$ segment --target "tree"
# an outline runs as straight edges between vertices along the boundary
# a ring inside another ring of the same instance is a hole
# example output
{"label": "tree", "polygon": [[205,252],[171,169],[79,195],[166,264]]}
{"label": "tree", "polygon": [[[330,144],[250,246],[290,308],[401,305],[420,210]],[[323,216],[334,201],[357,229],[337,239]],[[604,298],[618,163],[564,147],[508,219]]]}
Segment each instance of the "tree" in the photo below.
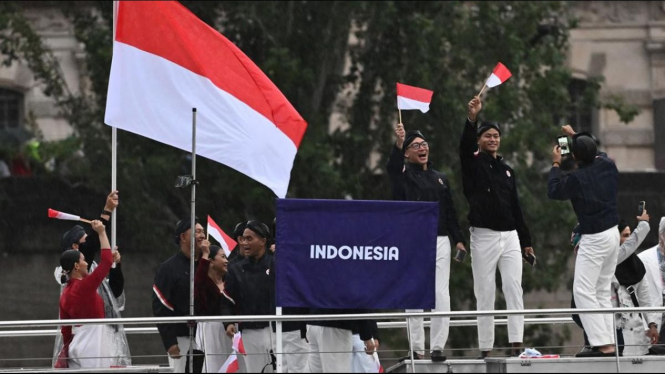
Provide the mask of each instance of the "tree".
{"label": "tree", "polygon": [[[457,148],[468,101],[476,94],[498,60],[514,73],[509,81],[485,94],[482,117],[500,122],[505,130],[501,152],[517,172],[522,205],[533,235],[539,268],[524,271],[524,293],[540,290],[553,291],[564,283],[570,252],[567,241],[575,219],[569,206],[546,200],[546,173],[550,163],[549,152],[571,105],[567,89],[572,76],[565,64],[570,26],[564,2],[421,2],[417,1],[353,2],[207,2],[183,1],[184,5],[239,46],[279,87],[310,124],[296,158],[289,191],[289,197],[316,198],[390,199],[387,178],[382,172],[393,139],[392,130],[396,122],[395,81],[429,88],[436,91],[429,114],[404,112],[405,128],[424,130],[433,146],[431,158],[435,166],[449,175],[461,221],[466,225],[467,205],[461,194]],[[110,162],[110,130],[103,122],[111,57],[111,2],[99,2],[82,7],[72,2],[54,2],[72,21],[77,39],[85,45],[87,77],[90,89],[76,96],[68,90],[53,55],[23,17],[17,3],[0,2],[0,45],[6,65],[18,59],[28,64],[47,94],[53,97],[62,114],[74,128],[85,158],[78,159],[74,177],[102,194],[108,190],[111,175],[103,170]],[[134,248],[163,248],[177,218],[188,213],[188,194],[172,187],[176,175],[188,173],[187,153],[119,131],[119,184],[125,206],[131,206],[132,214],[120,215],[119,234]],[[273,194],[265,187],[224,166],[202,159],[199,164],[198,205],[229,230],[235,222],[253,217],[269,223],[274,215]],[[474,309],[470,264],[454,265],[450,283],[453,310]],[[450,346],[455,348],[475,346],[475,334],[461,329],[452,329]],[[560,344],[566,336],[550,336],[546,325],[526,329],[535,342]],[[635,114],[616,100],[609,103],[629,121]],[[341,111],[343,126],[331,132],[331,113]],[[590,105],[600,105],[597,83],[589,88]],[[376,152],[382,156],[374,163]],[[133,227],[142,228],[139,235]]]}

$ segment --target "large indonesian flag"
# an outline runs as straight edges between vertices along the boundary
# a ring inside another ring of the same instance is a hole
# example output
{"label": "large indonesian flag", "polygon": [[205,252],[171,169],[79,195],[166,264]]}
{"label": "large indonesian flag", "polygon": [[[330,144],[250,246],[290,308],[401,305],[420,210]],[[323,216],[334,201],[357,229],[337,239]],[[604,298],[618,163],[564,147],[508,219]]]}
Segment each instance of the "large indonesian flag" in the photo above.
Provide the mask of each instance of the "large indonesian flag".
{"label": "large indonesian flag", "polygon": [[105,119],[106,124],[150,138],[187,151],[191,151],[192,108],[197,108],[197,154],[229,166],[271,188],[278,197],[285,197],[295,156],[308,125],[274,84],[248,57],[226,38],[200,20],[177,1],[120,1],[117,8],[116,29]]}
{"label": "large indonesian flag", "polygon": [[492,73],[486,82],[487,87],[494,87],[499,85],[503,83],[512,76],[511,72],[500,62],[499,62],[494,69]]}
{"label": "large indonesian flag", "polygon": [[231,254],[231,251],[237,246],[237,242],[227,235],[215,222],[209,215],[208,217],[207,228],[207,232],[219,243],[224,252],[227,257]]}
{"label": "large indonesian flag", "polygon": [[398,109],[403,110],[419,110],[423,113],[429,112],[429,106],[431,102],[433,91],[420,88],[399,83],[397,83],[397,101]]}

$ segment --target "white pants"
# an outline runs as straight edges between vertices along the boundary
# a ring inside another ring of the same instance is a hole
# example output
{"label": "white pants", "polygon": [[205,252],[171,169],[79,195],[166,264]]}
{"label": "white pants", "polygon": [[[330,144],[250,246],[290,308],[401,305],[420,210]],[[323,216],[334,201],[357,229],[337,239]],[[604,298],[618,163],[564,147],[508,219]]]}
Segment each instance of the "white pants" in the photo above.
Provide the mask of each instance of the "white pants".
{"label": "white pants", "polygon": [[273,348],[273,335],[270,327],[266,327],[262,329],[244,329],[242,332],[242,338],[246,353],[245,362],[248,373],[259,373],[263,371],[265,373],[273,373],[273,366],[269,364],[272,362],[270,352]]}
{"label": "white pants", "polygon": [[374,355],[368,355],[365,350],[365,344],[360,338],[359,334],[355,334],[352,336],[353,342],[353,347],[352,368],[351,373],[379,373],[379,365],[375,356],[379,357],[374,352]]}
{"label": "white pants", "polygon": [[[574,297],[577,308],[585,309],[611,308],[611,281],[616,269],[618,252],[620,247],[619,234],[616,226],[600,233],[582,235],[576,260],[573,289]],[[592,347],[614,344],[613,314],[580,314],[580,318],[590,343]]]}
{"label": "white pants", "polygon": [[301,337],[301,331],[291,331],[289,332],[284,332],[282,336],[283,346],[283,372],[288,373],[304,373],[307,369],[309,350],[309,346],[306,340]]}
{"label": "white pants", "polygon": [[85,325],[87,326],[73,327],[74,336],[69,346],[69,359],[68,363],[70,369],[101,368],[109,368],[113,363],[112,351],[113,331],[111,327],[107,325]]}
{"label": "white pants", "polygon": [[[435,281],[435,307],[434,311],[450,311],[450,299],[449,286],[451,259],[451,244],[447,236],[438,236],[437,241],[436,266]],[[450,318],[432,318],[430,332],[430,350],[443,350],[448,338]],[[423,318],[409,318],[410,336],[414,352],[424,355],[425,347],[425,334]],[[406,310],[406,312],[421,312],[424,310]]]}
{"label": "white pants", "polygon": [[204,363],[202,370],[203,373],[217,373],[228,357],[232,352],[232,339],[227,336],[222,322],[199,322],[197,329],[195,341],[195,346],[205,353]]}
{"label": "white pants", "polygon": [[170,366],[174,368],[173,373],[185,373],[187,366],[187,354],[189,353],[190,343],[190,338],[186,336],[187,337],[177,337],[177,343],[180,350],[180,358],[176,359],[169,357],[169,362]]}
{"label": "white pants", "polygon": [[[352,366],[352,353],[353,347],[352,332],[349,330],[321,326],[309,325],[307,335],[310,345],[310,356],[308,362],[308,372],[313,373],[327,373],[331,372],[338,373],[346,373],[351,372]],[[337,352],[335,353],[324,353],[326,352]]]}
{"label": "white pants", "polygon": [[[523,293],[521,285],[522,277],[522,265],[523,261],[519,239],[516,231],[501,232],[483,228],[472,227],[470,243],[474,284],[474,290],[478,311],[495,310],[495,302],[496,284],[495,280],[497,267],[501,275],[503,292],[508,310],[523,310]],[[484,351],[491,351],[494,345],[494,317],[478,317],[478,330],[479,350]],[[508,316],[508,327],[509,343],[522,343],[524,330],[524,316]]]}

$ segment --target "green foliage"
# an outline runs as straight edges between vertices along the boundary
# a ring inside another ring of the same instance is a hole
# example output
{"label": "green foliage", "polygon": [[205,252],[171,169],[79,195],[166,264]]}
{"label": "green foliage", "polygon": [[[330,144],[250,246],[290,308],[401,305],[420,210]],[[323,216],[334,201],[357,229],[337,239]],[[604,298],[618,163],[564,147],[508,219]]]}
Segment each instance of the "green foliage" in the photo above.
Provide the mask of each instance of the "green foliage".
{"label": "green foliage", "polygon": [[[319,198],[390,199],[388,181],[383,171],[397,119],[395,81],[435,90],[430,113],[403,112],[406,129],[422,129],[432,145],[431,159],[436,168],[449,174],[460,219],[466,229],[467,204],[462,195],[457,150],[468,101],[477,94],[498,60],[505,64],[514,76],[501,86],[486,91],[481,117],[502,123],[504,134],[501,152],[516,171],[522,206],[534,239],[538,270],[524,268],[524,293],[540,290],[553,292],[563,284],[571,251],[566,241],[575,221],[569,204],[555,203],[546,198],[546,180],[551,148],[571,105],[568,89],[572,77],[565,65],[569,30],[564,2],[481,2],[365,1],[207,2],[183,1],[185,6],[237,44],[280,88],[310,125],[296,157],[288,197]],[[56,3],[73,23],[76,37],[86,47],[85,75],[89,89],[75,96],[68,90],[53,55],[21,15],[15,3],[0,2],[0,50],[6,56],[5,65],[17,60],[27,63],[46,93],[54,98],[63,115],[75,128],[78,141],[64,140],[64,149],[80,145],[85,157],[77,160],[76,176],[90,187],[104,194],[110,185],[110,130],[103,122],[111,57],[111,1],[86,3],[62,2]],[[119,222],[120,241],[137,248],[162,248],[167,252],[174,221],[188,212],[189,192],[174,189],[175,176],[189,172],[187,153],[119,130],[118,184],[124,209]],[[274,215],[274,197],[268,189],[227,167],[199,158],[198,217],[210,214],[229,232],[236,222],[253,217],[270,223]],[[453,263],[450,286],[453,310],[476,309],[469,261],[463,264]],[[451,329],[450,348],[476,346],[475,329]],[[567,336],[551,336],[549,328],[530,327],[527,334],[540,343],[559,343]],[[598,106],[598,84],[591,84],[582,105]],[[628,121],[636,114],[617,101],[609,104]],[[331,131],[331,114],[339,111],[342,125]],[[497,345],[506,341],[505,331],[497,333]],[[500,292],[497,305],[505,307]],[[400,341],[403,335],[385,338]],[[380,160],[371,158],[379,151]]]}

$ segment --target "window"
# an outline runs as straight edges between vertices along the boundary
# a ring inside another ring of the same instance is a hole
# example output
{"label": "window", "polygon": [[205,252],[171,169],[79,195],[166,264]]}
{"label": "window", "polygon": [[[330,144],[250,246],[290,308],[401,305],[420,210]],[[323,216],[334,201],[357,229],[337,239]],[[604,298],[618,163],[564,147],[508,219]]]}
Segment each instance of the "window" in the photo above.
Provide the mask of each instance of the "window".
{"label": "window", "polygon": [[0,130],[7,129],[16,129],[20,127],[22,118],[22,111],[23,95],[18,92],[3,88],[0,88]]}
{"label": "window", "polygon": [[593,133],[593,123],[595,119],[594,106],[589,102],[587,90],[591,88],[586,80],[578,79],[572,79],[572,80],[568,87],[571,103],[568,114],[568,122],[576,132],[588,132]]}

